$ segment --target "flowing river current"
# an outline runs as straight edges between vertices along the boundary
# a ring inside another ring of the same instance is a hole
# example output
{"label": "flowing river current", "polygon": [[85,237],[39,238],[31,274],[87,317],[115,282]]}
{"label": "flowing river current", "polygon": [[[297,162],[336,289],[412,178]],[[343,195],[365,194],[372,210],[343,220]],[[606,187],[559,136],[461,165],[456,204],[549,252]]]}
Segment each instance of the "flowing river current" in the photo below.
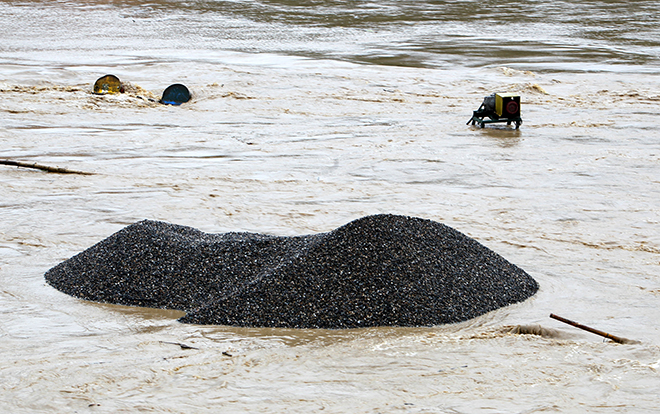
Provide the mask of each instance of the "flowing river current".
{"label": "flowing river current", "polygon": [[[360,1],[222,0],[0,1],[0,158],[94,173],[90,175],[52,173],[0,164],[0,411],[14,413],[220,413],[407,413],[656,412],[660,385],[660,4],[656,1]],[[181,312],[101,304],[68,297],[45,283],[44,272],[130,224],[146,219],[189,226],[211,233],[242,231],[288,236],[327,232],[361,217],[384,212],[439,221],[469,235],[529,273],[541,286],[533,298],[463,323],[422,328],[375,328],[340,330],[238,328],[179,323]],[[523,125],[518,129],[498,123],[482,128],[465,124],[485,97],[497,91],[520,94]],[[158,104],[163,89],[176,82],[188,86],[194,99],[178,107]],[[637,342],[621,345],[549,318],[552,313]],[[118,95],[92,95],[94,81],[109,73],[125,82],[126,92]]]}

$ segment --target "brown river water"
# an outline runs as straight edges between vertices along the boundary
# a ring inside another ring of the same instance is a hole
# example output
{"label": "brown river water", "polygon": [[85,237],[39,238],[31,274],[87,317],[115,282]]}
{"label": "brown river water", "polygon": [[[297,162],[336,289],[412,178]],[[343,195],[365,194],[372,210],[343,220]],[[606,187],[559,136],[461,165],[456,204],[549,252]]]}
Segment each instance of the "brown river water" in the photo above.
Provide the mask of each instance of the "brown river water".
{"label": "brown river water", "polygon": [[[0,13],[0,158],[85,171],[95,175],[59,174],[0,164],[0,410],[10,413],[259,412],[406,413],[530,413],[535,412],[656,413],[660,383],[660,133],[660,7],[656,2],[386,1],[28,1],[1,1]],[[297,330],[188,325],[177,322],[180,312],[99,304],[71,298],[44,283],[45,271],[128,225],[143,219],[161,220],[210,232],[246,231],[289,236],[330,231],[356,218],[377,213],[403,214],[442,222],[479,241],[534,276],[541,290],[529,300],[460,324],[423,328],[377,328],[346,330]],[[465,124],[484,97],[496,91],[520,94],[523,124],[518,131],[499,123],[482,129]],[[185,83],[194,99],[178,107],[157,104],[163,90],[172,83]],[[93,81],[112,72],[128,86],[122,95],[92,95]],[[549,318],[551,312],[635,342],[621,345]]]}

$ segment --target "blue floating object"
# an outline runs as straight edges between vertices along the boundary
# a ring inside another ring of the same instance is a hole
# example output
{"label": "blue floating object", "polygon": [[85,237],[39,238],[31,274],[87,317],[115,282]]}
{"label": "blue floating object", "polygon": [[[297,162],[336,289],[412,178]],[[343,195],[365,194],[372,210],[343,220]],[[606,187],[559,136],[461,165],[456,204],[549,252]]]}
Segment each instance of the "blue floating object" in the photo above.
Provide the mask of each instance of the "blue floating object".
{"label": "blue floating object", "polygon": [[181,84],[173,84],[166,88],[164,92],[160,101],[161,104],[178,105],[187,102],[191,99],[191,95],[187,87]]}

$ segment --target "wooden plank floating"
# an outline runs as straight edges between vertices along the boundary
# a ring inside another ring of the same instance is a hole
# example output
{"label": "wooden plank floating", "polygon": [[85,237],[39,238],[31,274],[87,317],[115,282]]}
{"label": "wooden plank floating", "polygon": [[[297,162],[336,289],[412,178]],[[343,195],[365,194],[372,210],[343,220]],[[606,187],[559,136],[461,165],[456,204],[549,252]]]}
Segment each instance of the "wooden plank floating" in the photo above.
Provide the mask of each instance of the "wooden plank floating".
{"label": "wooden plank floating", "polygon": [[578,323],[554,314],[550,314],[551,319],[552,318],[573,326],[587,331],[604,337],[621,344],[628,344],[639,343],[636,341],[625,338],[616,336],[610,334]]}
{"label": "wooden plank floating", "polygon": [[68,174],[91,175],[96,175],[93,173],[80,171],[57,167],[48,166],[35,163],[29,163],[20,161],[6,160],[0,160],[0,164],[5,165],[27,168],[38,169],[44,171],[53,173]]}

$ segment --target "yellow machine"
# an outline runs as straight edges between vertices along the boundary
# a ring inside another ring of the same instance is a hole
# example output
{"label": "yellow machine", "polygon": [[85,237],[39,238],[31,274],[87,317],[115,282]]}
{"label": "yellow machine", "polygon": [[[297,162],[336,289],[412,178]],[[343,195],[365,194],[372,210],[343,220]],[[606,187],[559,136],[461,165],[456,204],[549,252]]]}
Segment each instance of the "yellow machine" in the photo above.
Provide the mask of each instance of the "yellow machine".
{"label": "yellow machine", "polygon": [[467,124],[473,123],[472,125],[478,124],[482,129],[488,123],[505,122],[509,125],[514,123],[517,130],[522,123],[520,112],[520,96],[515,94],[507,93],[495,93],[485,98],[478,110],[473,111],[473,115]]}

